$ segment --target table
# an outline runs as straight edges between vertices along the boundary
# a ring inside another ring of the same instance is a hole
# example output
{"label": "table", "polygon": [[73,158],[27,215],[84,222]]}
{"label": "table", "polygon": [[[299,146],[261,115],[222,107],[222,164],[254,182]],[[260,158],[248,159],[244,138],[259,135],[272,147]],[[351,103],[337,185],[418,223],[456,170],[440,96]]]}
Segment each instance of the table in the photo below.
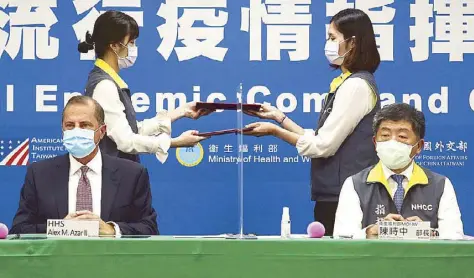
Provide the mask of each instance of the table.
{"label": "table", "polygon": [[250,278],[269,277],[273,278],[322,277],[348,278],[357,277],[381,277],[386,278],[417,277],[421,278],[448,277],[474,277],[474,241],[419,241],[415,242],[367,240],[297,239],[284,240],[274,239],[243,240],[221,239],[178,239],[171,237],[160,236],[151,238],[121,239],[108,238],[84,240],[78,239],[6,240],[0,240],[0,278],[42,277],[55,278],[123,277],[134,278],[160,277],[173,278],[201,277],[206,278],[232,278],[243,277]]}

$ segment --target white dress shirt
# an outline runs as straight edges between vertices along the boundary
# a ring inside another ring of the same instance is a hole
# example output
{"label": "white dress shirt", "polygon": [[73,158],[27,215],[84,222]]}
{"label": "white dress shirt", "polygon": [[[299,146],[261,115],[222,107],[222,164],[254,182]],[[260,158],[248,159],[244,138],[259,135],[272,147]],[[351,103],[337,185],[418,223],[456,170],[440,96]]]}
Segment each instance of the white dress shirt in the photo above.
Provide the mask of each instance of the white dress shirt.
{"label": "white dress shirt", "polygon": [[351,78],[344,81],[340,86],[336,94],[332,110],[324,124],[318,131],[318,135],[315,135],[315,130],[305,130],[305,134],[298,139],[296,146],[297,150],[300,155],[312,158],[329,157],[334,155],[344,141],[354,130],[359,123],[375,106],[375,96],[367,82],[360,78]]}
{"label": "white dress shirt", "polygon": [[96,86],[93,93],[93,98],[103,107],[105,114],[105,123],[107,127],[107,136],[116,143],[117,149],[125,153],[135,154],[138,153],[155,153],[158,159],[162,164],[166,161],[171,142],[171,119],[167,116],[167,112],[163,111],[157,114],[154,118],[145,120],[137,123],[138,129],[138,135],[132,131],[125,114],[125,108],[120,99],[117,87],[113,81],[109,80],[102,80]]}
{"label": "white dress shirt", "polygon": [[[334,229],[334,236],[352,236],[359,239],[366,238],[366,227],[362,227],[363,212],[360,206],[360,200],[358,195],[354,188],[353,179],[351,177],[347,178],[342,187],[337,208]],[[463,225],[461,219],[461,215],[452,183],[446,177],[445,182],[444,191],[441,197],[438,210],[438,229],[440,238],[447,239],[461,239],[463,236]],[[395,173],[382,164],[383,173],[387,180],[390,190],[391,197],[393,197],[397,188],[397,182],[390,177]],[[407,189],[409,181],[412,175],[414,167],[412,163],[405,171],[399,174],[406,176],[402,183],[405,190]]]}
{"label": "white dress shirt", "polygon": [[[101,213],[101,204],[102,182],[102,157],[99,149],[96,156],[86,165],[89,169],[86,174],[86,175],[89,180],[91,188],[92,198],[92,213],[100,217]],[[68,214],[76,212],[77,189],[81,175],[80,167],[85,166],[79,162],[71,155],[69,155],[70,163],[69,177],[68,192]],[[116,236],[120,237],[121,233],[119,226],[116,223],[112,222],[107,222],[114,225],[116,233]]]}

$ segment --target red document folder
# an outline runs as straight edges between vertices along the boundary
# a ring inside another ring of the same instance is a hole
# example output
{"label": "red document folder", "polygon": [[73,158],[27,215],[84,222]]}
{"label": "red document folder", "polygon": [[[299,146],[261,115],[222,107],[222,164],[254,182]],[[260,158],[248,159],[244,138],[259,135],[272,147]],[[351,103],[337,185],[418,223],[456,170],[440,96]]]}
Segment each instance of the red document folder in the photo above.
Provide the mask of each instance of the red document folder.
{"label": "red document folder", "polygon": [[231,129],[216,131],[212,132],[208,132],[196,134],[198,136],[207,137],[221,135],[230,134],[235,133],[235,134],[243,132],[251,131],[254,128],[245,128],[243,129]]}
{"label": "red document folder", "polygon": [[[215,103],[199,102],[197,103],[196,104],[196,108],[199,109],[204,108],[202,109],[218,110],[222,109],[223,110],[237,110],[240,104],[234,103]],[[259,111],[262,105],[258,104],[242,104],[242,109],[245,110]]]}

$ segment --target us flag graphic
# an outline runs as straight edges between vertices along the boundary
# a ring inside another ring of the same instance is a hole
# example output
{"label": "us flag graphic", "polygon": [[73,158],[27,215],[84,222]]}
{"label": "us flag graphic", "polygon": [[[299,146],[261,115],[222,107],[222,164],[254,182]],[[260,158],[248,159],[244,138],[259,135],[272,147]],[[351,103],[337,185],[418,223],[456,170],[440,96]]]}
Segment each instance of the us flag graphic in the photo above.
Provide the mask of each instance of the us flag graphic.
{"label": "us flag graphic", "polygon": [[29,138],[24,140],[19,140],[7,139],[9,140],[0,139],[0,166],[23,166],[28,164],[29,158]]}

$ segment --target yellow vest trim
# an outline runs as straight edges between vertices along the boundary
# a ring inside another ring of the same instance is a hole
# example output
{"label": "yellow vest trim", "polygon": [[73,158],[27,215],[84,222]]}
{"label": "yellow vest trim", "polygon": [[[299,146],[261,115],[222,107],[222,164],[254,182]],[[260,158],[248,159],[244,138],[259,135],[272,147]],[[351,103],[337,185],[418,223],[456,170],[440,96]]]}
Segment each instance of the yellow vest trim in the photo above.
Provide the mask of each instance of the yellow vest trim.
{"label": "yellow vest trim", "polygon": [[115,70],[110,67],[106,62],[99,58],[98,58],[95,63],[95,67],[96,66],[101,69],[105,72],[118,84],[121,89],[128,88],[128,86],[124,81],[115,71]]}
{"label": "yellow vest trim", "polygon": [[[335,92],[342,84],[345,80],[351,76],[353,74],[349,71],[347,71],[347,72],[333,79],[330,85],[330,94]],[[372,93],[372,110],[375,106],[377,101],[377,96],[374,89],[371,85],[367,83]],[[326,97],[326,100],[329,95],[329,93]]]}
{"label": "yellow vest trim", "polygon": [[[408,182],[408,185],[405,191],[405,195],[413,186],[418,185],[428,185],[428,178],[426,174],[420,166],[419,167],[415,162],[413,170],[413,174]],[[379,162],[369,173],[367,178],[367,182],[377,182],[383,184],[387,190],[387,192],[391,192],[388,183],[387,179],[384,174],[381,162]]]}
{"label": "yellow vest trim", "polygon": [[374,88],[367,82],[366,82],[370,89],[371,89],[372,95],[372,109],[375,108],[377,101],[378,97],[376,93],[375,92]]}
{"label": "yellow vest trim", "polygon": [[353,74],[349,71],[347,71],[347,72],[333,79],[330,85],[330,93],[334,93],[337,89],[346,79],[352,75]]}

